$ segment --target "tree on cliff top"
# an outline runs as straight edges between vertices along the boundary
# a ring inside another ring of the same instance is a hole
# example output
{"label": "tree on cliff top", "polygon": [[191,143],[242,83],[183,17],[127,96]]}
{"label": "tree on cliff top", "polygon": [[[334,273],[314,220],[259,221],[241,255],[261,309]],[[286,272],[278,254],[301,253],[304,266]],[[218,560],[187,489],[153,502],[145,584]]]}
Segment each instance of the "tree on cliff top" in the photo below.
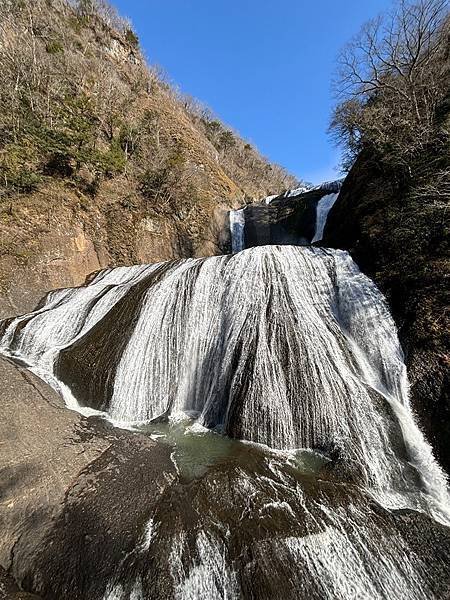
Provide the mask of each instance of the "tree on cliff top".
{"label": "tree on cliff top", "polygon": [[349,167],[362,148],[369,148],[388,164],[408,171],[415,156],[422,150],[436,143],[448,144],[448,125],[439,118],[441,107],[448,101],[450,74],[449,44],[450,20],[447,0],[400,0],[391,12],[366,23],[356,37],[344,48],[339,56],[337,78],[335,84],[337,95],[340,101],[335,110],[330,128],[336,139],[343,144],[347,151],[345,167]]}

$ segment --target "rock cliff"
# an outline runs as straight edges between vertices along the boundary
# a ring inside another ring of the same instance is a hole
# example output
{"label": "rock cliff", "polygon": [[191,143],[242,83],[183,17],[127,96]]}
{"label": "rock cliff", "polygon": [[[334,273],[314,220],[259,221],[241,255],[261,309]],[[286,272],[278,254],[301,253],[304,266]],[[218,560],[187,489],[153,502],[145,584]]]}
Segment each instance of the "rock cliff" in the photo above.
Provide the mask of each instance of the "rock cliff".
{"label": "rock cliff", "polygon": [[279,166],[270,163],[201,104],[177,91],[160,72],[147,64],[131,26],[105,2],[53,0],[7,0],[0,5],[0,26],[3,48],[0,61],[0,317],[30,310],[47,289],[81,284],[89,273],[102,267],[223,253],[228,246],[226,221],[228,210],[265,194],[282,191],[299,183]]}

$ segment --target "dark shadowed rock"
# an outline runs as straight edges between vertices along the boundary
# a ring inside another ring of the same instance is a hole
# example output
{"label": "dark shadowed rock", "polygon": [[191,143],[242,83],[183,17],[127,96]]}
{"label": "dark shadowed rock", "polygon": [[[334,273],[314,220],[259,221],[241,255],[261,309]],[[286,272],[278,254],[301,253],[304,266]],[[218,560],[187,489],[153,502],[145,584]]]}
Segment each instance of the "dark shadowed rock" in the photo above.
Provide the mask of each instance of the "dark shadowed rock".
{"label": "dark shadowed rock", "polygon": [[1,566],[0,568],[0,600],[42,600],[38,596],[20,590],[13,579],[7,573]]}
{"label": "dark shadowed rock", "polygon": [[243,231],[243,242],[244,248],[267,245],[309,245],[315,237],[317,224],[317,211],[320,200],[329,196],[338,194],[342,185],[342,180],[335,180],[309,189],[304,187],[288,191],[277,196],[272,196],[255,203],[248,204],[243,210],[243,215],[245,223]]}
{"label": "dark shadowed rock", "polygon": [[245,248],[273,244],[282,244],[305,245],[313,238],[315,229],[315,213],[317,201],[321,197],[317,193],[313,192],[294,198],[282,198],[274,199],[270,205],[260,204],[250,204],[245,209]]}

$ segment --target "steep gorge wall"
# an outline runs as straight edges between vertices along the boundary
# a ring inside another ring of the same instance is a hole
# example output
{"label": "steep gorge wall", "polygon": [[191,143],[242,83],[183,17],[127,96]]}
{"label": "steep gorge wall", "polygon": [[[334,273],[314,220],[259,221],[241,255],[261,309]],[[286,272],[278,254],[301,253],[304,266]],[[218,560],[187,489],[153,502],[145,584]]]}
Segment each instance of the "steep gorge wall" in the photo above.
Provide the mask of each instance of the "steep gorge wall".
{"label": "steep gorge wall", "polygon": [[221,254],[228,249],[228,211],[234,201],[225,199],[197,207],[195,218],[182,218],[176,214],[166,214],[154,209],[148,209],[139,199],[133,204],[128,204],[119,196],[106,190],[103,197],[94,199],[79,194],[63,185],[55,183],[0,207],[0,316],[4,317],[29,311],[34,307],[45,293],[51,289],[81,285],[89,274],[104,267],[163,261],[185,257]]}

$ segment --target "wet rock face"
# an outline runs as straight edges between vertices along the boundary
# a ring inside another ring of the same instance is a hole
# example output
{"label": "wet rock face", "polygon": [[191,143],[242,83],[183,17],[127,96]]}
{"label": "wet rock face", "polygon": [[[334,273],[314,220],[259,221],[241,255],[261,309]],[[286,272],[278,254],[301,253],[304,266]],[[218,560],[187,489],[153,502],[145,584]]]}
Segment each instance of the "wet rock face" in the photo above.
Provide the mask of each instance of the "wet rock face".
{"label": "wet rock face", "polygon": [[450,472],[450,364],[447,358],[450,346],[450,324],[447,308],[450,302],[447,280],[450,272],[450,262],[448,258],[448,233],[446,229],[445,206],[436,198],[416,200],[410,193],[410,187],[395,180],[395,174],[381,171],[379,164],[374,164],[369,155],[363,155],[358,160],[346,179],[336,203],[329,213],[323,245],[347,249],[362,270],[372,278],[386,295],[398,328],[400,337],[405,353],[411,387],[411,401],[425,433],[442,465]]}
{"label": "wet rock face", "polygon": [[[35,553],[32,566],[23,573],[23,584],[26,588],[37,590],[46,598],[55,600],[62,597],[83,598],[101,598],[109,582],[114,580],[123,562],[144,542],[146,526],[153,508],[162,492],[175,478],[174,468],[168,457],[169,448],[150,443],[148,439],[132,435],[109,448],[93,463],[87,466],[74,485],[67,490],[62,510],[53,523],[50,531]],[[51,578],[46,575],[50,568]]]}
{"label": "wet rock face", "polygon": [[273,200],[270,205],[260,204],[249,205],[245,209],[245,233],[244,240],[246,248],[271,244],[282,244],[307,245],[314,235],[316,218],[316,206],[320,195],[314,192],[301,198],[282,198]]}
{"label": "wet rock face", "polygon": [[270,203],[263,202],[247,205],[244,210],[245,225],[242,245],[246,248],[271,244],[296,245],[309,245],[313,239],[316,231],[317,213],[317,207],[320,200],[330,194],[337,194],[341,186],[341,182],[332,182],[310,190],[300,189],[296,195],[294,190],[270,199]]}
{"label": "wet rock face", "polygon": [[[361,481],[346,464],[340,448],[328,448],[328,456],[292,458],[212,434],[181,434],[182,443],[196,453],[204,435],[209,435],[207,464],[200,471],[192,456],[180,456],[178,448],[143,435],[115,429],[97,417],[85,418],[66,409],[58,395],[28,371],[2,359],[0,363],[0,439],[7,440],[6,451],[0,454],[2,501],[0,508],[0,562],[23,591],[8,580],[9,600],[62,600],[127,600],[131,598],[156,600],[227,599],[295,600],[306,597],[316,600],[359,597],[440,600],[450,592],[450,530],[419,513],[387,511],[359,486]],[[125,318],[142,300],[142,291],[151,280],[154,285],[163,274],[158,268],[143,274],[133,293],[118,300],[116,317]],[[192,298],[192,286],[188,286],[187,296]],[[376,394],[370,401],[382,402]],[[394,447],[396,454],[406,450]]]}
{"label": "wet rock face", "polygon": [[[58,395],[33,374],[1,358],[0,369],[3,384],[0,393],[0,438],[6,442],[0,457],[0,480],[2,500],[0,507],[0,565],[7,570],[22,589],[49,598],[96,598],[101,596],[88,592],[96,586],[104,588],[126,552],[138,543],[141,524],[146,521],[149,506],[175,476],[174,466],[169,457],[169,447],[159,447],[147,437],[114,429],[100,420],[88,420],[67,409]],[[51,552],[57,553],[63,562],[59,571],[52,568]],[[5,596],[12,599],[35,598],[18,591],[16,596]],[[39,562],[45,554],[47,562]]]}
{"label": "wet rock face", "polygon": [[[157,491],[150,491],[134,471],[103,470],[105,463],[94,466],[98,476],[90,479],[95,495],[74,487],[65,502],[62,512],[38,553],[24,586],[40,591],[44,598],[51,600],[67,597],[85,600],[144,598],[161,600],[200,598],[214,600],[218,598],[276,600],[281,597],[292,600],[307,596],[315,600],[340,597],[400,598],[441,599],[450,589],[450,537],[449,530],[415,513],[393,514],[382,509],[355,487],[325,480],[314,474],[306,475],[265,452],[237,446],[201,477],[192,479],[175,478]],[[123,504],[124,488],[131,486],[136,497],[135,505]],[[115,493],[121,502],[117,507]]]}

